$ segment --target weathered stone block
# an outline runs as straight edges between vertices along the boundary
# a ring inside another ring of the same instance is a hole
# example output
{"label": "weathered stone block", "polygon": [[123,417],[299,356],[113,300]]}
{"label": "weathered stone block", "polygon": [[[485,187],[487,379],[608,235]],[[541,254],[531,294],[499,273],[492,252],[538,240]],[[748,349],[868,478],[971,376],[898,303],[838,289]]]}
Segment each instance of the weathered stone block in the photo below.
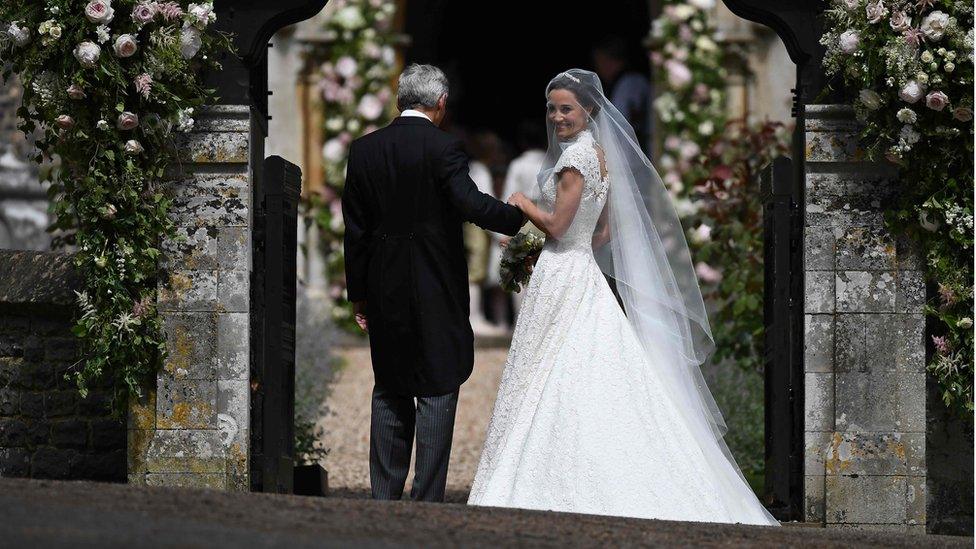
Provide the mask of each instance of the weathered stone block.
{"label": "weathered stone block", "polygon": [[156,427],[155,419],[156,409],[156,392],[154,387],[152,390],[147,390],[140,398],[134,395],[130,395],[128,407],[127,422],[127,429],[132,430],[141,430],[150,431]]}
{"label": "weathered stone block", "polygon": [[833,372],[834,341],[834,315],[819,315],[807,314],[803,316],[805,320],[804,353],[804,367],[807,372]]}
{"label": "weathered stone block", "polygon": [[836,259],[837,270],[878,270],[893,269],[897,266],[895,243],[888,233],[883,227],[863,226],[853,226],[847,228],[837,240]]}
{"label": "weathered stone block", "polygon": [[11,477],[25,477],[29,475],[30,471],[30,453],[27,449],[21,448],[0,448],[0,476]]}
{"label": "weathered stone block", "polygon": [[246,312],[249,308],[249,292],[250,288],[249,281],[250,273],[247,271],[220,271],[218,275],[218,309],[223,312]]}
{"label": "weathered stone block", "polygon": [[226,455],[221,440],[220,432],[214,429],[197,430],[193,429],[158,429],[153,434],[146,452],[146,457],[151,460],[161,458],[176,457],[174,458],[193,457],[203,459],[222,458]]}
{"label": "weathered stone block", "polygon": [[44,396],[44,411],[45,417],[61,417],[76,414],[77,412],[79,396],[77,390],[62,390],[58,391],[47,392]]}
{"label": "weathered stone block", "polygon": [[918,243],[911,240],[904,236],[897,236],[896,241],[897,268],[900,270],[921,270],[923,267],[923,259],[924,255]]}
{"label": "weathered stone block", "polygon": [[921,271],[907,270],[903,270],[896,273],[897,286],[895,304],[895,311],[900,312],[913,313],[922,312],[926,299],[924,276]]}
{"label": "weathered stone block", "polygon": [[225,475],[221,474],[205,473],[147,473],[145,476],[145,483],[150,486],[169,486],[185,488],[198,488],[225,489],[226,485]]}
{"label": "weathered stone block", "polygon": [[880,314],[876,315],[863,315],[866,347],[865,362],[866,370],[887,370],[921,372],[925,371],[925,320],[922,314]]}
{"label": "weathered stone block", "polygon": [[807,131],[806,156],[807,163],[818,162],[856,162],[865,159],[864,151],[859,147],[856,132],[846,131],[835,131],[813,132]]}
{"label": "weathered stone block", "polygon": [[807,229],[804,235],[805,244],[804,259],[804,267],[806,271],[821,270],[833,270],[835,267],[834,259],[835,253],[835,238],[832,230],[813,230]]}
{"label": "weathered stone block", "polygon": [[[924,423],[924,374],[905,372],[873,372],[837,372],[835,379],[835,423],[837,431],[848,432],[920,432],[925,428],[920,423]],[[921,414],[919,408],[919,400],[921,400]]]}
{"label": "weathered stone block", "polygon": [[838,475],[825,477],[825,487],[826,505],[825,514],[827,523],[868,524],[904,524],[907,511],[907,478],[903,476],[852,476]]}
{"label": "weathered stone block", "polygon": [[209,311],[215,309],[217,302],[217,271],[169,271],[168,281],[159,284],[158,307],[160,311]]}
{"label": "weathered stone block", "polygon": [[249,313],[240,313],[222,313],[218,314],[217,326],[218,364],[219,379],[249,379],[249,324],[250,320]]}
{"label": "weathered stone block", "polygon": [[834,429],[833,421],[834,399],[833,373],[805,373],[805,392],[804,396],[805,416],[804,427],[810,431],[829,431]]}
{"label": "weathered stone block", "polygon": [[834,357],[834,367],[836,372],[864,371],[867,365],[866,348],[866,327],[868,314],[836,314],[835,319],[835,325],[834,336],[835,340]]}
{"label": "weathered stone block", "polygon": [[0,389],[0,415],[5,416],[14,416],[19,414],[20,410],[20,392],[9,389]]}
{"label": "weathered stone block", "polygon": [[21,392],[21,415],[25,418],[45,418],[44,400],[45,396],[43,392],[38,391]]}
{"label": "weathered stone block", "polygon": [[168,269],[195,270],[214,270],[218,268],[219,258],[217,228],[210,226],[185,226],[176,228],[176,237],[164,240],[161,246],[163,254],[160,263],[161,267]]}
{"label": "weathered stone block", "polygon": [[895,277],[893,272],[851,271],[837,271],[836,276],[836,306],[838,312],[895,312]]}
{"label": "weathered stone block", "polygon": [[164,365],[164,371],[170,376],[177,379],[192,379],[211,380],[216,379],[218,363],[217,350],[218,333],[217,328],[217,314],[210,312],[191,312],[183,313],[171,312],[163,315],[164,327],[166,335],[167,356]]}
{"label": "weathered stone block", "polygon": [[66,478],[70,475],[71,467],[77,462],[78,454],[76,450],[47,447],[43,447],[36,450],[31,459],[31,476],[34,478],[48,478],[57,479]]}
{"label": "weathered stone block", "polygon": [[179,161],[201,164],[209,164],[248,163],[248,134],[243,132],[193,132],[179,136]]}
{"label": "weathered stone block", "polygon": [[250,393],[248,380],[219,380],[218,385],[218,419],[222,443],[228,447],[232,444],[237,444],[245,447],[249,442],[245,436],[247,432],[249,421],[249,401]]}
{"label": "weathered stone block", "polygon": [[216,382],[212,380],[184,379],[174,379],[161,372],[157,381],[157,408],[156,421],[158,429],[198,429],[217,428],[216,408],[217,404],[217,393]]}
{"label": "weathered stone block", "polygon": [[60,448],[69,448],[84,449],[88,444],[88,439],[89,427],[87,422],[76,419],[68,419],[51,423],[51,440],[52,444]]}
{"label": "weathered stone block", "polygon": [[906,475],[908,471],[908,449],[903,436],[897,433],[838,433],[832,435],[825,461],[825,467],[827,475]]}
{"label": "weathered stone block", "polygon": [[213,174],[205,176],[198,176],[192,181],[171,184],[167,189],[173,201],[169,215],[178,226],[187,227],[195,227],[246,226],[248,222],[248,208],[249,200],[246,176],[235,174]]}
{"label": "weathered stone block", "polygon": [[97,453],[80,454],[73,465],[71,472],[71,477],[107,481],[116,481],[124,479],[126,467],[125,456],[123,449],[119,448],[112,451]]}
{"label": "weathered stone block", "polygon": [[805,313],[832,313],[834,310],[834,273],[831,271],[813,271],[805,273]]}
{"label": "weathered stone block", "polygon": [[15,418],[0,418],[0,447],[20,447],[26,445],[27,429],[27,424],[22,420]]}
{"label": "weathered stone block", "polygon": [[823,523],[824,519],[825,497],[825,476],[806,475],[804,478],[804,518],[805,522]]}
{"label": "weathered stone block", "polygon": [[821,477],[826,473],[825,463],[831,449],[832,443],[833,432],[829,431],[820,431],[814,432],[808,431],[804,433],[804,471],[806,475],[811,475]]}
{"label": "weathered stone block", "polygon": [[[906,497],[907,501],[906,516],[906,523],[911,526],[919,526],[924,528],[926,524],[926,497],[927,493],[925,476],[911,476],[907,478],[907,490]],[[923,529],[920,533],[924,533]]]}
{"label": "weathered stone block", "polygon": [[233,271],[245,271],[249,270],[250,244],[250,233],[247,227],[219,227],[218,232],[218,251],[219,267],[224,270]]}

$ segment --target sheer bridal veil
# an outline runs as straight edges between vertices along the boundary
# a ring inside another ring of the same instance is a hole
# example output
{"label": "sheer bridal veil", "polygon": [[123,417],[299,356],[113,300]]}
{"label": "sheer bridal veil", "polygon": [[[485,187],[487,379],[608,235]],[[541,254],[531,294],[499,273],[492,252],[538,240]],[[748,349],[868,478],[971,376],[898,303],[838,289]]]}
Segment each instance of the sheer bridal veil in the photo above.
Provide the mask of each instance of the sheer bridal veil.
{"label": "sheer bridal veil", "polygon": [[[723,440],[726,426],[721,413],[705,383],[700,367],[714,349],[714,342],[684,232],[667,190],[657,172],[639,145],[632,126],[607,98],[595,72],[572,68],[555,76],[547,86],[546,96],[552,88],[572,91],[582,107],[590,113],[588,128],[604,152],[610,183],[606,206],[611,240],[593,252],[602,271],[614,279],[627,317],[648,358],[646,363],[675,404],[710,466],[715,486],[731,515],[743,522],[778,524],[761,505],[746,482]],[[549,147],[539,179],[540,185],[548,178],[568,143],[557,139],[552,122],[547,119]]]}

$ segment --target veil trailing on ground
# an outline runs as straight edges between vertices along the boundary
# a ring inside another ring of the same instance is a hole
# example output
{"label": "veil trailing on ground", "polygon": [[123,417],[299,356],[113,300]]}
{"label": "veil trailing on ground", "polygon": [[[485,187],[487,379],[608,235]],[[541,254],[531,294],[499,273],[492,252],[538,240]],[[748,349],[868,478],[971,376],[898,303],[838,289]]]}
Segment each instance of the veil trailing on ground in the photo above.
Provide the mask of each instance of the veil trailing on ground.
{"label": "veil trailing on ground", "polygon": [[[589,112],[588,128],[603,151],[610,182],[605,212],[610,231],[610,241],[593,251],[601,270],[614,280],[626,314],[648,358],[647,363],[673,400],[721,483],[720,490],[728,508],[741,508],[740,515],[775,521],[758,502],[735,463],[722,438],[726,429],[722,415],[705,383],[700,367],[715,347],[701,293],[684,233],[668,192],[657,172],[639,145],[632,126],[605,96],[598,76],[590,71],[571,69],[555,76],[547,86],[546,95],[553,89],[571,90],[583,109]],[[547,119],[549,146],[539,181],[541,186],[552,173],[564,149],[571,143],[557,138],[553,122]]]}

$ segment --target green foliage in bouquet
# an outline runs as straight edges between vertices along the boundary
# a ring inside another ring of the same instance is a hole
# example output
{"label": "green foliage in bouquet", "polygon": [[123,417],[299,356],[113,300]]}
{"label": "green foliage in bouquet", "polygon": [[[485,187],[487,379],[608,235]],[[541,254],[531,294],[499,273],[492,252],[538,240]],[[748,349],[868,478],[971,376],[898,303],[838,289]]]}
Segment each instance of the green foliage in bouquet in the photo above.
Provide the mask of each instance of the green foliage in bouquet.
{"label": "green foliage in bouquet", "polygon": [[824,64],[828,74],[837,76],[864,126],[860,141],[870,159],[888,159],[901,169],[897,197],[884,214],[890,230],[922,246],[926,279],[937,289],[937,296],[926,305],[926,312],[938,322],[931,340],[935,351],[927,369],[939,382],[944,403],[971,419],[973,410],[973,174],[973,3],[968,1],[901,0],[892,2],[847,0],[833,2],[825,14],[826,31],[821,41],[827,49]]}
{"label": "green foliage in bouquet", "polygon": [[532,269],[545,243],[545,238],[531,231],[520,232],[511,238],[503,253],[499,271],[502,289],[509,292],[520,292],[528,283]]}
{"label": "green foliage in bouquet", "polygon": [[81,359],[67,375],[85,396],[90,385],[105,379],[114,380],[113,412],[123,414],[129,393],[141,394],[141,387],[161,365],[165,349],[160,321],[155,309],[161,238],[174,236],[167,214],[170,204],[160,185],[169,164],[176,158],[175,133],[191,128],[193,111],[212,97],[199,78],[200,70],[217,68],[210,55],[231,45],[228,36],[206,31],[215,18],[212,3],[157,2],[126,0],[8,0],[0,4],[0,58],[4,59],[3,78],[17,77],[24,87],[23,103],[18,112],[23,132],[36,138],[36,162],[55,162],[50,186],[56,243],[77,246],[76,264],[86,287],[78,296],[80,315],[72,331],[81,339]]}
{"label": "green foliage in bouquet", "polygon": [[308,60],[319,68],[312,78],[320,93],[324,115],[324,140],[323,153],[326,186],[322,193],[310,197],[306,204],[306,217],[317,224],[321,232],[326,274],[333,306],[331,313],[334,321],[341,327],[354,334],[362,334],[354,320],[351,304],[346,301],[344,263],[342,244],[344,232],[341,203],[349,145],[353,139],[369,133],[389,122],[393,115],[391,82],[396,64],[392,26],[395,8],[394,3],[371,0],[331,0],[328,8],[336,11],[326,20],[324,31],[329,40],[308,53]]}

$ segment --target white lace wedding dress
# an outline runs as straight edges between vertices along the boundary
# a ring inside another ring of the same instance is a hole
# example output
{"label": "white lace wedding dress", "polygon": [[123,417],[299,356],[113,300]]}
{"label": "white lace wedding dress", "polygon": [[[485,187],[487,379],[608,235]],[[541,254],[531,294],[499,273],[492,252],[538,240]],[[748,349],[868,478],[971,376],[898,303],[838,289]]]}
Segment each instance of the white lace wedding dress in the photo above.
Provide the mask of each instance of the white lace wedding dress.
{"label": "white lace wedding dress", "polygon": [[[690,521],[771,524],[756,500],[733,506],[718,496],[720,482],[703,457],[701,445],[684,428],[675,406],[645,362],[647,356],[595,260],[590,241],[607,198],[610,180],[602,176],[592,133],[584,129],[564,151],[552,173],[574,166],[585,178],[582,201],[567,233],[559,240],[548,238],[534,269],[521,308],[468,504]],[[542,206],[551,211],[557,194],[552,177],[542,187]]]}

